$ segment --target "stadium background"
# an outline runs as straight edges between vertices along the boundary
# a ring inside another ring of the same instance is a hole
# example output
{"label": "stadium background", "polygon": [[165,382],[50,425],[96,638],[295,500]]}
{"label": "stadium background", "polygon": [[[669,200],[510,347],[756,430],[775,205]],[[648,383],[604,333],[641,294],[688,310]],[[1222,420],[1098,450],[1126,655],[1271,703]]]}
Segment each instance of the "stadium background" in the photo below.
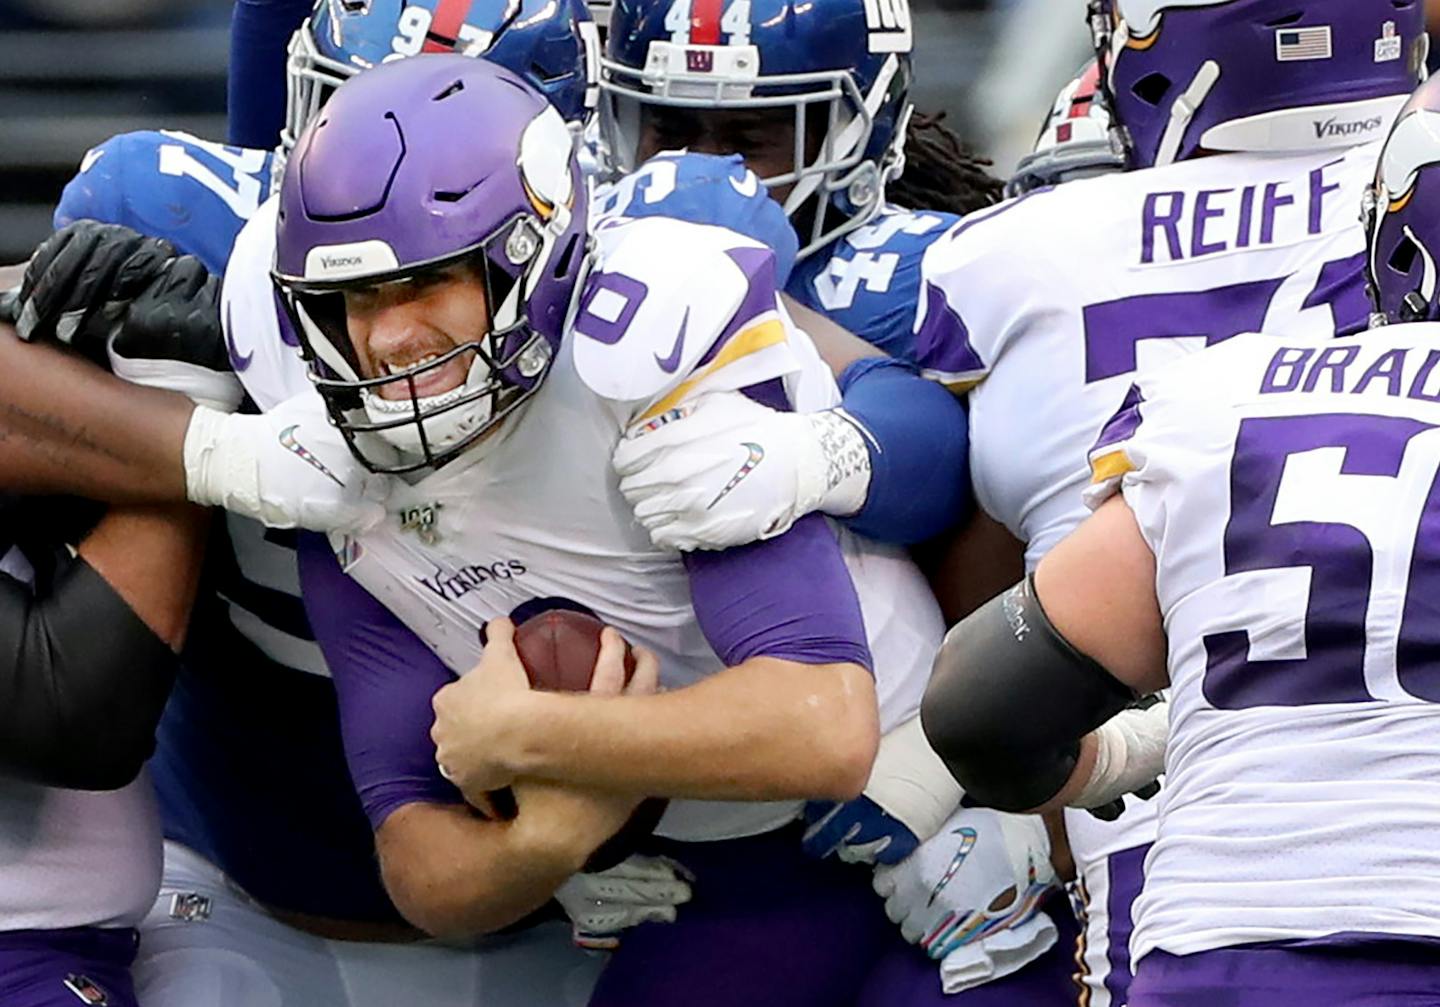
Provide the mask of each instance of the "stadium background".
{"label": "stadium background", "polygon": [[[233,0],[0,0],[0,264],[20,260],[49,231],[50,209],[87,148],[117,133],[150,127],[182,130],[206,139],[223,139],[228,23]],[[993,157],[1004,174],[1029,145],[1056,92],[1087,57],[1082,0],[910,0],[915,23],[916,103],[922,111],[946,110],[950,121],[973,146]],[[1440,0],[1430,0],[1432,30],[1440,28]]]}

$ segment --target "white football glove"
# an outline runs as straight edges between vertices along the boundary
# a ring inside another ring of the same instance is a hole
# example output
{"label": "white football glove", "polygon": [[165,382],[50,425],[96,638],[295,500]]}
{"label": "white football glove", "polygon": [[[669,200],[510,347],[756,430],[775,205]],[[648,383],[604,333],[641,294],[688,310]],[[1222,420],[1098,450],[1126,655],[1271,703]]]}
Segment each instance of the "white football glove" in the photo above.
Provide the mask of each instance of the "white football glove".
{"label": "white football glove", "polygon": [[384,520],[392,479],[369,471],[355,458],[340,432],[331,424],[319,394],[305,392],[260,415],[225,414],[197,405],[185,436],[184,453],[188,499],[197,504],[222,507],[275,528],[298,527],[316,531],[362,532]]}
{"label": "white football glove", "polygon": [[729,548],[784,534],[800,517],[817,510],[839,517],[853,515],[863,506],[869,489],[870,459],[866,439],[859,424],[839,409],[809,414],[784,413],[764,407],[738,392],[714,392],[651,420],[632,427],[613,453],[620,490],[657,547],[685,551]]}
{"label": "white football glove", "polygon": [[1056,927],[1039,907],[1058,882],[1050,861],[1050,843],[1040,817],[1011,815],[984,809],[961,809],[950,818],[937,836],[922,844],[912,856],[897,866],[876,868],[873,887],[884,898],[887,915],[901,927],[902,935],[940,963],[946,993],[955,993],[1018,970],[1048,950],[1057,938]]}
{"label": "white football glove", "polygon": [[575,874],[561,886],[555,897],[572,921],[572,938],[578,947],[611,951],[620,944],[620,931],[645,922],[674,922],[678,906],[690,900],[692,878],[682,865],[668,858],[633,855],[613,868],[601,872]]}

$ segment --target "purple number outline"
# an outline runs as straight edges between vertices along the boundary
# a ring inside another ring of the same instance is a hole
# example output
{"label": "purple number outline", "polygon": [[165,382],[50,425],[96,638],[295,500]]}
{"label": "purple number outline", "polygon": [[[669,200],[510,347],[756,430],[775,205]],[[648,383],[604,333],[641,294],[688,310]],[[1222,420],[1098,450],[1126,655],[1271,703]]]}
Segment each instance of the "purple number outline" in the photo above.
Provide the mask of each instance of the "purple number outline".
{"label": "purple number outline", "polygon": [[[641,281],[623,274],[602,272],[592,275],[587,283],[573,328],[576,332],[606,345],[618,343],[628,329],[648,293],[648,286]],[[595,314],[592,310],[593,301],[603,291],[609,291],[625,298],[625,306],[614,321],[607,320]]]}

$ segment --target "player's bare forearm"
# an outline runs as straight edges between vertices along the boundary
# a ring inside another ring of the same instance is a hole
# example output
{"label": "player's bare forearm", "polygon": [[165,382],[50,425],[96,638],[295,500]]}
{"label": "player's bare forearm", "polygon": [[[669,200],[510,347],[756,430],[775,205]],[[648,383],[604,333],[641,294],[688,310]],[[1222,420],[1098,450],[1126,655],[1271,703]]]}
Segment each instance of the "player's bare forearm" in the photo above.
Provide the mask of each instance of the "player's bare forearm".
{"label": "player's bare forearm", "polygon": [[156,635],[178,652],[182,646],[199,580],[208,512],[188,504],[117,508],[112,509],[78,547],[80,555],[123,599]]}
{"label": "player's bare forearm", "polygon": [[115,503],[166,503],[186,500],[182,446],[193,405],[183,396],[128,384],[56,348],[23,343],[8,324],[0,324],[0,488],[22,493],[62,493]]}
{"label": "player's bare forearm", "polygon": [[810,665],[759,656],[686,688],[648,696],[602,697],[536,693],[528,697],[540,722],[522,740],[512,768],[519,775],[664,797],[719,800],[848,799],[860,794],[869,776],[879,736],[877,704],[872,675],[855,664]]}
{"label": "player's bare forearm", "polygon": [[570,876],[580,870],[588,856],[621,823],[592,808],[576,795],[541,786],[522,784],[517,788],[520,813],[513,820],[501,822],[484,819],[467,806],[418,803],[407,805],[393,812],[376,831],[376,845],[387,890],[406,919],[422,930],[441,938],[466,939],[493,932],[516,922],[543,905]]}
{"label": "player's bare forearm", "polygon": [[944,540],[926,547],[927,555],[918,556],[948,624],[954,624],[1025,576],[1025,547],[1001,524],[978,508],[971,519]]}
{"label": "player's bare forearm", "polygon": [[794,322],[810,337],[822,359],[837,378],[849,365],[857,360],[885,356],[883,352],[837,324],[832,320],[809,308],[787,295],[781,295],[781,299]]}

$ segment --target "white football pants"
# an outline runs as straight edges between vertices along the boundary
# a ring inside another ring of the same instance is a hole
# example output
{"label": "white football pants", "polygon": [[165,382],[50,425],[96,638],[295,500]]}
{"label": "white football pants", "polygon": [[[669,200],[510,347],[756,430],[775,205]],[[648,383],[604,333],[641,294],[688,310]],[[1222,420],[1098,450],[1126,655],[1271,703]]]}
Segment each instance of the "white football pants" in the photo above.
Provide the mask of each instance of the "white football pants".
{"label": "white football pants", "polygon": [[[155,905],[142,924],[140,950],[133,969],[139,1001],[147,1007],[521,1007],[584,1007],[604,961],[603,955],[580,951],[571,944],[568,922],[548,922],[516,935],[491,939],[481,948],[458,949],[431,942],[401,944],[351,942],[322,938],[288,927],[258,907],[213,864],[182,845],[166,842],[163,882]],[[187,904],[204,908],[198,912],[176,911],[175,896],[199,896]]]}

